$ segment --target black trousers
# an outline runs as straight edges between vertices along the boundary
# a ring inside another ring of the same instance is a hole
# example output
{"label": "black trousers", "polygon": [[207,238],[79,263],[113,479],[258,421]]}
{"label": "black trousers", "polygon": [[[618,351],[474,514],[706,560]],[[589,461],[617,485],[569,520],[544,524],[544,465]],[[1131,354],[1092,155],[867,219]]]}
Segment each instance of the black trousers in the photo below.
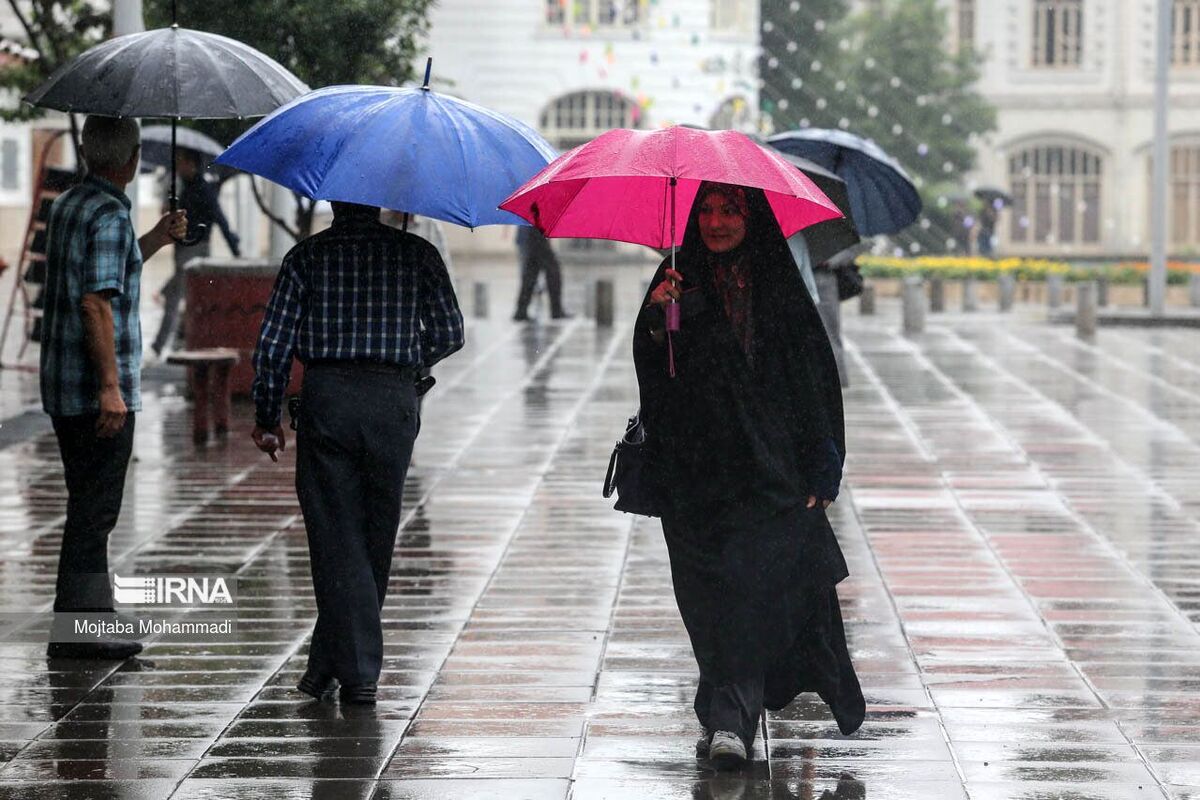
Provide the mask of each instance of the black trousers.
{"label": "black trousers", "polygon": [[113,598],[108,573],[108,538],[116,524],[121,507],[128,464],[131,456],[136,414],[130,412],[123,427],[113,438],[98,438],[94,430],[99,415],[55,416],[52,421],[62,459],[68,496],[67,511],[60,553],[56,586],[55,611],[112,611]]}
{"label": "black trousers", "polygon": [[337,678],[344,686],[376,682],[382,669],[383,645],[380,613],[387,591],[391,561],[400,519],[402,489],[420,423],[411,371],[352,364],[323,364],[306,368],[298,423],[296,487],[306,527],[318,615],[309,652],[309,670]]}
{"label": "black trousers", "polygon": [[561,268],[556,258],[552,256],[548,258],[536,257],[528,257],[523,260],[521,266],[521,282],[515,312],[517,316],[522,317],[528,314],[528,307],[534,293],[539,275],[544,269],[546,276],[546,284],[552,316],[563,314]]}

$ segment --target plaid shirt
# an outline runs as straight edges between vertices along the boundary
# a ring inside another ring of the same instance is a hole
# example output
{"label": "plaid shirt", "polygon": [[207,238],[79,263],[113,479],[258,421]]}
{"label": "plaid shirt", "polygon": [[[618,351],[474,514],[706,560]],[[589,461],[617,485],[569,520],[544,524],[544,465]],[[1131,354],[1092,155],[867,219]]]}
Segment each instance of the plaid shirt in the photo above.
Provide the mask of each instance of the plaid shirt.
{"label": "plaid shirt", "polygon": [[139,310],[142,257],[131,219],[129,198],[115,185],[99,177],[90,176],[55,199],[48,223],[45,298],[40,359],[40,384],[44,411],[54,416],[73,416],[99,412],[99,377],[87,348],[82,310],[82,299],[85,294],[111,291],[116,364],[121,394],[129,411],[140,411],[140,366],[142,350]]}
{"label": "plaid shirt", "polygon": [[393,229],[367,216],[336,217],[331,228],[302,241],[285,256],[268,304],[253,362],[256,376],[252,388],[258,426],[272,428],[280,423],[282,403],[290,374],[293,354],[304,364],[312,360],[355,360],[426,368],[462,347],[465,339],[463,319],[445,267],[435,248],[422,238]]}

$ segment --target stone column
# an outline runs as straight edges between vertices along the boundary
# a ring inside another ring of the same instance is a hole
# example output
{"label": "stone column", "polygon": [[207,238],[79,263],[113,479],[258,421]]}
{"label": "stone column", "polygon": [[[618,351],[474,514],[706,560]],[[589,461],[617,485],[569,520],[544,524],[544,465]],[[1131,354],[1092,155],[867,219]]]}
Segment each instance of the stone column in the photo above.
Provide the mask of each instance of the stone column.
{"label": "stone column", "polygon": [[874,284],[865,283],[859,300],[860,314],[864,316],[874,315],[876,312],[876,296]]}
{"label": "stone column", "polygon": [[1093,280],[1076,284],[1076,312],[1075,323],[1076,333],[1079,338],[1089,340],[1095,337],[1098,325],[1098,315],[1096,299],[1096,284]]}
{"label": "stone column", "polygon": [[612,280],[597,280],[595,284],[595,316],[597,325],[603,327],[612,327],[614,320],[614,288]]}
{"label": "stone column", "polygon": [[962,285],[962,310],[965,312],[976,312],[978,307],[976,279],[972,277],[963,278]]}
{"label": "stone column", "polygon": [[945,292],[944,281],[942,278],[934,277],[929,280],[929,308],[930,312],[943,312],[945,309]]}
{"label": "stone column", "polygon": [[1003,312],[1011,311],[1014,304],[1016,289],[1016,281],[1014,276],[1009,273],[1002,273],[998,279],[999,303],[999,310]]}
{"label": "stone column", "polygon": [[481,281],[476,281],[473,285],[473,316],[478,319],[486,319],[489,315],[488,290],[488,283]]}
{"label": "stone column", "polygon": [[1047,304],[1050,309],[1056,309],[1060,307],[1062,303],[1063,287],[1063,279],[1061,275],[1049,275],[1046,280],[1047,296]]}
{"label": "stone column", "polygon": [[903,281],[903,330],[906,335],[913,335],[923,332],[925,325],[925,301],[923,281],[920,277],[906,277]]}

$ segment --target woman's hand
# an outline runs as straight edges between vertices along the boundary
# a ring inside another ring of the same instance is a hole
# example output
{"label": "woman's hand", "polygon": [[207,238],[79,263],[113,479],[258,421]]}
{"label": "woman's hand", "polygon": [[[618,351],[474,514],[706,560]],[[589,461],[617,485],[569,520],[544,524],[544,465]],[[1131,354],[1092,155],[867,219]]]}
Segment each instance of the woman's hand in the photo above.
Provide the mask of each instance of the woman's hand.
{"label": "woman's hand", "polygon": [[667,279],[663,280],[651,293],[650,300],[652,304],[664,307],[673,301],[678,301],[682,295],[677,285],[683,281],[683,276],[675,270],[668,268],[666,272]]}
{"label": "woman's hand", "polygon": [[[810,495],[807,500],[806,508],[812,509],[817,505],[818,499],[815,495]],[[824,499],[820,501],[823,509],[827,509],[832,504],[833,500]]]}

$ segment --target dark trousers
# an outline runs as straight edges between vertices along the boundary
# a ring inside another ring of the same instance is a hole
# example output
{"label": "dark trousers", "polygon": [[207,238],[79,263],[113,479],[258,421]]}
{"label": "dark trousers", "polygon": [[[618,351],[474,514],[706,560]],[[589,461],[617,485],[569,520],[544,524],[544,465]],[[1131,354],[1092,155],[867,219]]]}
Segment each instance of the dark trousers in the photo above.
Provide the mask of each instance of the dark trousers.
{"label": "dark trousers", "polygon": [[376,682],[381,672],[383,652],[381,610],[387,591],[391,561],[400,519],[402,489],[420,423],[411,370],[402,371],[351,364],[321,364],[306,368],[298,423],[296,487],[306,527],[318,615],[309,652],[308,670],[337,678],[344,686]]}
{"label": "dark trousers", "polygon": [[131,454],[136,415],[132,412],[127,415],[123,428],[113,438],[98,438],[95,432],[98,415],[64,416],[51,417],[62,459],[68,496],[66,520],[60,553],[56,587],[55,611],[112,611],[113,599],[108,573],[108,537],[115,526],[120,512],[127,469]]}
{"label": "dark trousers", "polygon": [[737,682],[719,686],[715,686],[702,677],[698,685],[694,702],[694,709],[698,720],[705,729],[712,732],[725,731],[737,734],[749,750],[755,740],[764,706],[764,681],[762,677],[747,678]]}
{"label": "dark trousers", "polygon": [[557,316],[563,314],[561,268],[556,258],[552,256],[548,258],[527,257],[522,260],[521,269],[521,284],[517,301],[515,315],[519,317],[527,316],[529,303],[532,299],[540,273],[544,270],[546,275],[546,284],[552,315]]}

